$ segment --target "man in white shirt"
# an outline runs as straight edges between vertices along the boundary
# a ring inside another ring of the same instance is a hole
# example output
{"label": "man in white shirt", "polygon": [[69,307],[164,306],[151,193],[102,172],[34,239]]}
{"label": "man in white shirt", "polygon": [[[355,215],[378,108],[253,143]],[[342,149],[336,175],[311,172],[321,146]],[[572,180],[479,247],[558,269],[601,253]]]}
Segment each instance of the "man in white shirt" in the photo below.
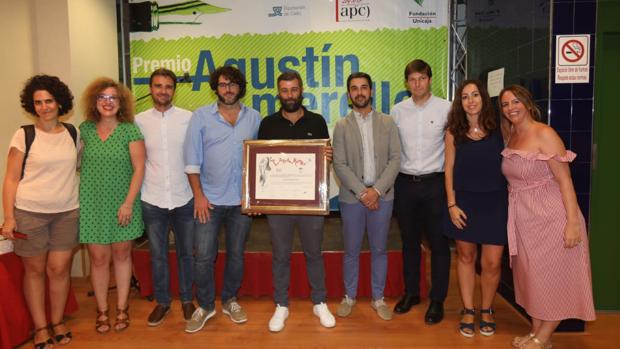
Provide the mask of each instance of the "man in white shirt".
{"label": "man in white shirt", "polygon": [[449,280],[450,256],[449,241],[443,234],[442,219],[446,206],[444,183],[444,131],[450,106],[450,102],[432,95],[431,90],[432,69],[424,60],[415,59],[406,66],[404,75],[407,86],[412,96],[394,106],[391,113],[398,128],[401,141],[401,162],[400,171],[395,183],[395,200],[394,205],[401,233],[403,247],[403,271],[405,283],[405,294],[397,304],[394,311],[401,314],[409,311],[412,306],[420,303],[420,274],[421,240],[422,232],[426,232],[431,251],[431,279],[430,304],[425,316],[425,322],[430,325],[440,322],[443,318],[443,303],[446,298]]}
{"label": "man in white shirt", "polygon": [[172,102],[175,92],[177,79],[174,73],[167,69],[162,68],[154,71],[151,76],[149,86],[154,107],[137,115],[134,121],[144,136],[147,154],[144,179],[141,194],[143,217],[150,244],[150,248],[154,293],[157,304],[147,319],[149,326],[157,326],[161,324],[170,310],[171,300],[169,285],[168,247],[169,225],[173,229],[178,264],[179,290],[185,320],[189,320],[194,310],[192,286],[193,282],[193,237],[194,233],[193,196],[187,177],[184,171],[183,148],[186,132],[192,112],[173,106]]}

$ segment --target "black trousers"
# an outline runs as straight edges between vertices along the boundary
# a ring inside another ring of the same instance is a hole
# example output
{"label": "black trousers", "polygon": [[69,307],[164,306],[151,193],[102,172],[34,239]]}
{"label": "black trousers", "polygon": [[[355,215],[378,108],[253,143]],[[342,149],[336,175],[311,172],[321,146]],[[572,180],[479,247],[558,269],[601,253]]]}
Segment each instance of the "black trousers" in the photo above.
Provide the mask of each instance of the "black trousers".
{"label": "black trousers", "polygon": [[431,255],[431,281],[430,300],[442,302],[446,299],[449,282],[450,261],[451,257],[450,253],[449,240],[443,233],[443,220],[446,213],[446,199],[444,179],[443,173],[429,178],[425,177],[420,178],[400,173],[395,182],[395,199],[394,206],[400,229],[403,247],[403,270],[405,285],[405,293],[412,295],[420,295],[419,283],[420,279],[421,251],[421,241],[422,233],[425,232],[430,243]]}

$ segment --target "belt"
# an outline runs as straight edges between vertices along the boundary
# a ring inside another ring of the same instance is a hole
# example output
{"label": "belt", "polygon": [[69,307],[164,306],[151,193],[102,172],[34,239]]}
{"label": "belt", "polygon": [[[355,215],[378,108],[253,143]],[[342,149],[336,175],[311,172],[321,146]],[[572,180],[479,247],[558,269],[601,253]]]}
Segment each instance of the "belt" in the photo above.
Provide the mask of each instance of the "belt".
{"label": "belt", "polygon": [[405,179],[410,180],[414,182],[421,182],[427,180],[428,180],[437,178],[445,176],[443,172],[436,172],[427,174],[419,175],[411,175],[403,173],[400,173],[397,175]]}

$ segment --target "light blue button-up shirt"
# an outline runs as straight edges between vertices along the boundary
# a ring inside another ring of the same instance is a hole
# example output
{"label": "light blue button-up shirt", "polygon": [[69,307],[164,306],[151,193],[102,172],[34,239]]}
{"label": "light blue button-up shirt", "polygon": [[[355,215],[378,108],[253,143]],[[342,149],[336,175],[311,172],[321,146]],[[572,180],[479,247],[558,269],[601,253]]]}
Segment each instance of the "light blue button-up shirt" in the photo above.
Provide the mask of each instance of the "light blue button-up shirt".
{"label": "light blue button-up shirt", "polygon": [[184,145],[184,152],[185,172],[189,174],[200,174],[200,179],[203,192],[210,202],[215,205],[240,205],[242,185],[243,141],[256,139],[261,119],[259,112],[242,104],[241,110],[234,126],[228,123],[218,111],[217,103],[202,107],[194,111],[188,127]]}

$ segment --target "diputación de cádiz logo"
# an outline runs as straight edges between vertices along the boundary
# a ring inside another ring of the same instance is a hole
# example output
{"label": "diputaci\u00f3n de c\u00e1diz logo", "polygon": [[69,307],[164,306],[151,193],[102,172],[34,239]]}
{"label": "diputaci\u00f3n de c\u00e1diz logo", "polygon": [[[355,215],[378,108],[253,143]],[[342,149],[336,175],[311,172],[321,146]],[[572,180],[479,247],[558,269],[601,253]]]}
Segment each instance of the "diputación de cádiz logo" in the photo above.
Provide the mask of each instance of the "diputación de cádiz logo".
{"label": "diputaci\u00f3n de c\u00e1diz logo", "polygon": [[[161,25],[199,25],[203,23],[199,19],[202,15],[213,14],[229,11],[232,9],[215,6],[205,2],[197,0],[192,0],[160,6],[156,1],[148,1],[129,4],[130,32],[150,32],[157,31]],[[168,20],[173,15],[175,19],[181,16],[184,20]]]}
{"label": "diputaci\u00f3n de c\u00e1diz logo", "polygon": [[268,13],[268,17],[281,17],[282,15],[283,6],[273,6],[272,9],[273,12],[272,13]]}
{"label": "diputaci\u00f3n de c\u00e1diz logo", "polygon": [[270,18],[281,17],[302,16],[304,11],[306,10],[306,5],[287,6],[289,5],[280,5],[278,6],[271,6],[271,11],[273,12],[267,13],[267,17]]}

